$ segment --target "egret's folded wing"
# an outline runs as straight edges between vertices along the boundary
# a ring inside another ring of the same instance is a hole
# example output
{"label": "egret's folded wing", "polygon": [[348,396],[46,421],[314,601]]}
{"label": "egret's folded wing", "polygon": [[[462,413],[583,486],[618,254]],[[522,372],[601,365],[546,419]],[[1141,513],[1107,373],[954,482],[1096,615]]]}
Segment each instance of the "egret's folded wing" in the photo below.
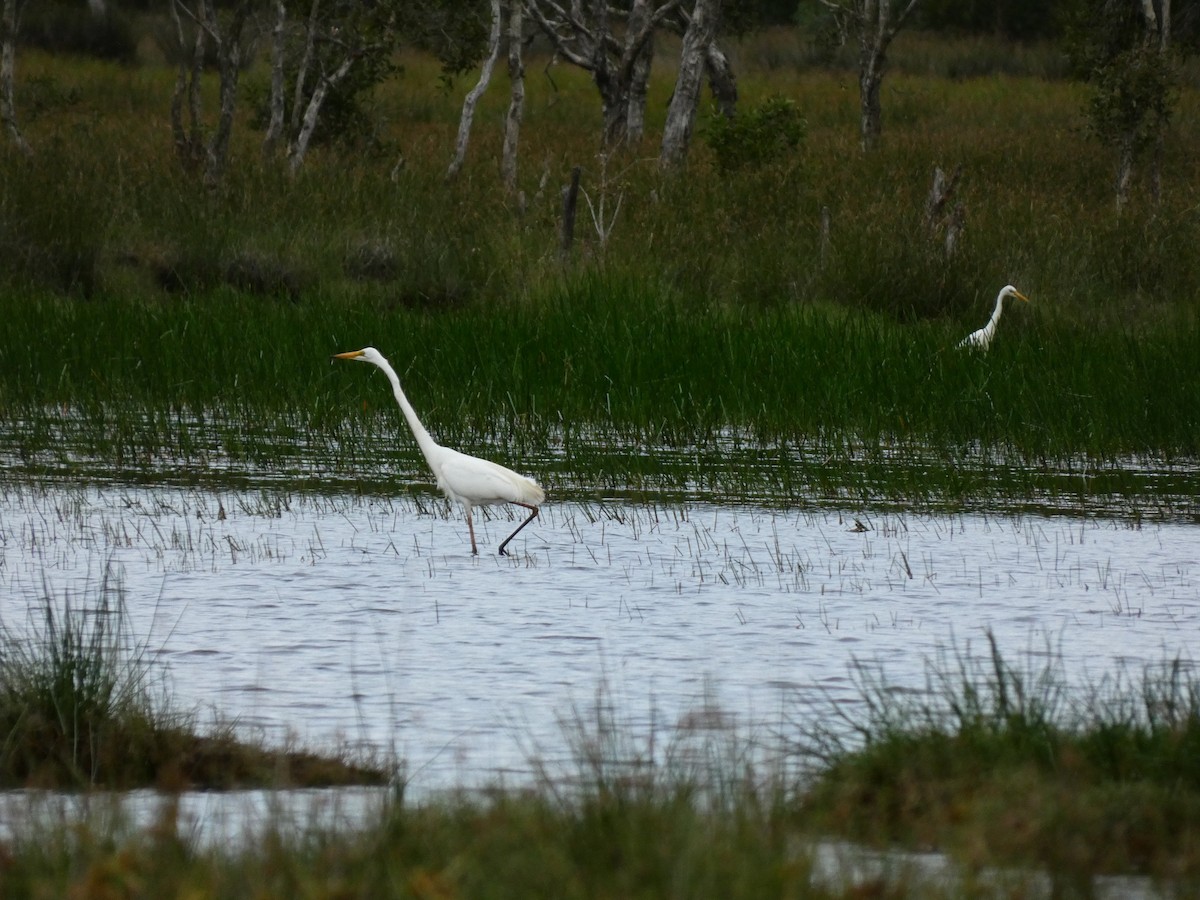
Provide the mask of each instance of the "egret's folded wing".
{"label": "egret's folded wing", "polygon": [[537,505],[543,501],[544,493],[535,482],[496,463],[460,453],[453,452],[442,462],[440,474],[443,486],[459,497],[475,505],[483,505],[507,502],[516,502]]}

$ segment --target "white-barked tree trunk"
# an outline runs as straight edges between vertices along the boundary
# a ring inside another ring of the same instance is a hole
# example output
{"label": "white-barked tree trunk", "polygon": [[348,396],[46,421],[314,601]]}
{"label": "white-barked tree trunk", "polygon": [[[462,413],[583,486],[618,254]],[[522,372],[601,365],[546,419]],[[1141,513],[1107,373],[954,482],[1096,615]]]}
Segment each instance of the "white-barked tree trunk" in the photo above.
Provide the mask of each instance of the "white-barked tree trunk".
{"label": "white-barked tree trunk", "polygon": [[524,0],[509,0],[507,64],[510,83],[510,101],[506,116],[501,165],[501,177],[506,189],[511,193],[516,190],[517,181],[519,137],[523,120],[525,96],[523,55],[524,25]]}
{"label": "white-barked tree trunk", "polygon": [[475,109],[480,98],[487,89],[496,63],[499,57],[502,31],[502,7],[501,0],[491,0],[491,12],[492,22],[489,36],[488,49],[477,83],[466,95],[461,113],[454,154],[446,174],[447,181],[454,179],[464,163],[468,147]]}
{"label": "white-barked tree trunk", "polygon": [[707,63],[707,54],[714,38],[721,0],[696,0],[682,43],[678,73],[674,92],[669,104],[659,160],[660,166],[667,168],[678,165],[687,155]]}
{"label": "white-barked tree trunk", "polygon": [[31,155],[33,151],[18,127],[16,116],[14,87],[15,75],[15,49],[19,18],[18,7],[20,0],[0,0],[3,5],[0,9],[0,123],[11,142],[25,155]]}

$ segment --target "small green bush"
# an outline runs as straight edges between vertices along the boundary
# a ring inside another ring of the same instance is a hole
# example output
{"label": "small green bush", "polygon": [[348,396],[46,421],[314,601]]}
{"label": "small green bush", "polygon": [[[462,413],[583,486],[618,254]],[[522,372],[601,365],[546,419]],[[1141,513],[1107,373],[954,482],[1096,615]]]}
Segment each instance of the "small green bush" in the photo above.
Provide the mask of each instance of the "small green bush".
{"label": "small green bush", "polygon": [[722,172],[759,168],[786,160],[797,150],[805,135],[806,124],[792,100],[773,95],[759,105],[748,109],[733,119],[718,115],[711,120],[704,134]]}

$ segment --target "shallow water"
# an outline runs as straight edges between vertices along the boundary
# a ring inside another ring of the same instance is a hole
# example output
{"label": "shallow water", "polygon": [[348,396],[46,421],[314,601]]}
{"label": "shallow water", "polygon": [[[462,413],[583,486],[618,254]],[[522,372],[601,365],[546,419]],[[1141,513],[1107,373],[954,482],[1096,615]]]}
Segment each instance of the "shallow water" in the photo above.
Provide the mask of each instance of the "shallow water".
{"label": "shallow water", "polygon": [[24,628],[43,596],[93,599],[106,572],[122,584],[133,631],[165,673],[175,707],[208,711],[250,733],[320,748],[348,741],[399,753],[416,791],[528,778],[533,756],[560,763],[569,756],[570,720],[593,724],[597,689],[635,742],[698,733],[779,734],[807,716],[852,711],[860,700],[852,665],[855,660],[881,665],[889,685],[920,690],[929,660],[951,649],[983,655],[989,628],[1010,663],[1035,670],[1059,653],[1064,677],[1084,690],[1113,674],[1189,653],[1200,618],[1195,524],[1041,515],[940,515],[816,509],[775,510],[694,503],[676,506],[634,505],[626,501],[553,504],[510,545],[513,557],[497,557],[494,548],[517,524],[501,511],[476,523],[482,555],[472,558],[462,516],[439,500],[133,487],[104,483],[81,488],[0,485],[0,617],[11,632]]}
{"label": "shallow water", "polygon": [[[907,437],[862,439],[838,430],[797,442],[764,440],[750,429],[727,427],[704,435],[697,444],[690,438],[671,439],[649,432],[583,425],[548,426],[538,439],[521,448],[517,460],[498,459],[535,474],[556,500],[589,500],[598,496],[650,498],[671,503],[732,503],[766,508],[817,504],[830,508],[855,508],[866,502],[877,508],[1020,513],[1037,511],[1067,515],[1109,515],[1200,522],[1200,460],[1166,454],[1135,454],[1106,460],[1087,456],[1036,458],[979,443],[950,447],[928,445]],[[329,431],[314,431],[299,422],[256,422],[218,409],[202,413],[89,409],[53,407],[27,420],[13,419],[0,428],[0,470],[8,481],[112,482],[115,459],[121,481],[221,491],[230,485],[257,485],[273,490],[386,495],[401,483],[433,490],[428,468],[401,417],[381,419],[365,432],[359,423],[345,422]],[[524,424],[498,419],[482,445],[459,447],[492,458],[497,446],[510,446]]]}

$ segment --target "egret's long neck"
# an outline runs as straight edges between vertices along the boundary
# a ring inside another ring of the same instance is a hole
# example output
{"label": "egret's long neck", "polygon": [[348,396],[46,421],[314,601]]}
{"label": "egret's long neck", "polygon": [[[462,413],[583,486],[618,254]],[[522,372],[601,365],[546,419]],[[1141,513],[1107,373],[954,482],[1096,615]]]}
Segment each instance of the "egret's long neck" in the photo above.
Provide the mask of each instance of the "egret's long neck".
{"label": "egret's long neck", "polygon": [[986,326],[986,330],[990,334],[995,331],[997,324],[1001,317],[1002,313],[1004,298],[1003,294],[997,298],[994,310]]}
{"label": "egret's long neck", "polygon": [[427,460],[432,466],[438,446],[420,421],[415,411],[409,402],[402,388],[397,374],[389,368],[382,368],[391,384],[395,398],[401,409],[420,448]]}

